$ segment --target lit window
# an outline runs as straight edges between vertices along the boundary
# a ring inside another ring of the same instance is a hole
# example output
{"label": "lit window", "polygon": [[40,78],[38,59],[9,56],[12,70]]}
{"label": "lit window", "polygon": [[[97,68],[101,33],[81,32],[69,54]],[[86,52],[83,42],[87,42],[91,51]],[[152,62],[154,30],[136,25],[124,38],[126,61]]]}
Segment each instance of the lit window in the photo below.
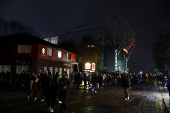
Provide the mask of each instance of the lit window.
{"label": "lit window", "polygon": [[44,66],[44,72],[47,71],[47,66]]}
{"label": "lit window", "polygon": [[62,58],[62,51],[58,51],[58,57],[61,58]]}
{"label": "lit window", "polygon": [[59,75],[63,74],[62,73],[62,68],[59,68]]}
{"label": "lit window", "polygon": [[71,60],[71,54],[67,53],[67,59]]}
{"label": "lit window", "polygon": [[55,75],[57,71],[58,73],[58,68],[56,66],[55,68],[55,73],[54,73]]}
{"label": "lit window", "polygon": [[31,53],[31,45],[19,45],[18,49],[18,53]]}
{"label": "lit window", "polygon": [[47,48],[47,54],[48,56],[52,56],[52,49],[51,48]]}
{"label": "lit window", "polygon": [[11,66],[9,65],[0,65],[0,74],[3,70],[6,74],[7,70],[10,72],[11,68]]}
{"label": "lit window", "polygon": [[25,70],[25,73],[28,69],[28,66],[17,65],[16,69],[16,73],[19,74],[21,74],[22,71]]}
{"label": "lit window", "polygon": [[51,73],[52,75],[53,73],[53,67],[49,67],[49,69]]}

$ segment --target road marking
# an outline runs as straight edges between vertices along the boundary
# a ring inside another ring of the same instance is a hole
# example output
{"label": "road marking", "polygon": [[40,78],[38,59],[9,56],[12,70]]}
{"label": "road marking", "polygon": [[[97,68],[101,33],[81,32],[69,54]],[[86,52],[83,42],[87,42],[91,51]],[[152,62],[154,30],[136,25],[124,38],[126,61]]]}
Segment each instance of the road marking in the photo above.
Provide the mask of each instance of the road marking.
{"label": "road marking", "polygon": [[162,110],[160,99],[162,99],[162,97],[159,97],[159,108]]}
{"label": "road marking", "polygon": [[77,100],[79,101],[75,101],[67,104],[68,105],[80,102],[82,100]]}
{"label": "road marking", "polygon": [[[65,105],[69,105],[80,102],[82,100],[77,100],[79,101],[75,101],[67,104]],[[54,109],[57,109],[59,107],[54,107]]]}
{"label": "road marking", "polygon": [[157,102],[159,97],[156,99],[156,108],[158,108]]}

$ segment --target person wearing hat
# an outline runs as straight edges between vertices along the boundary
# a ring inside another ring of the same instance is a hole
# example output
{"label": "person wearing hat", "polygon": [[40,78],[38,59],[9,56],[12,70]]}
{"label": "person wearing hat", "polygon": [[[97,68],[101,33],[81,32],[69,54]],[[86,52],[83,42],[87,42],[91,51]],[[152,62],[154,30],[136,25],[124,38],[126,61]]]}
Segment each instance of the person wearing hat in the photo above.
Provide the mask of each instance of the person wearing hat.
{"label": "person wearing hat", "polygon": [[33,90],[34,94],[33,97],[35,102],[36,100],[37,91],[38,92],[42,91],[41,90],[40,83],[39,82],[39,78],[38,80],[37,75],[35,75],[35,80],[33,82]]}

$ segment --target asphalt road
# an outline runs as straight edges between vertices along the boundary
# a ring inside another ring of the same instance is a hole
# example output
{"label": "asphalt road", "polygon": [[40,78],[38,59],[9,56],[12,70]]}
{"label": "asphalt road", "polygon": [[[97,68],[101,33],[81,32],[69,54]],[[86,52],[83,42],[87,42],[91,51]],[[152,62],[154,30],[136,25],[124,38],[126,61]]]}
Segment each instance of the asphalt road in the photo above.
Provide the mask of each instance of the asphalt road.
{"label": "asphalt road", "polygon": [[[119,82],[115,85],[114,89],[110,89],[108,84],[109,83],[105,82],[102,93],[98,93],[92,92],[92,90],[91,89],[83,90],[83,86],[78,90],[77,91],[76,87],[69,88],[67,96],[66,101],[68,108],[68,109],[67,113],[163,113],[167,112],[165,108],[165,106],[162,99],[162,94],[160,90],[160,87],[152,81],[147,81],[141,85],[137,84],[132,86],[130,90],[129,89],[130,99],[128,100],[124,100],[124,96],[123,87],[121,87],[121,81],[117,81]],[[28,89],[27,87],[23,87],[17,84],[11,84],[7,85],[1,83],[0,86],[1,90],[0,91],[0,113],[46,113],[47,109],[46,102],[41,102],[40,99],[40,92],[37,97],[37,101],[33,101],[32,96],[28,101],[27,96]],[[57,101],[55,101],[55,105],[54,112],[58,113],[60,106]],[[167,95],[165,92],[163,96]]]}

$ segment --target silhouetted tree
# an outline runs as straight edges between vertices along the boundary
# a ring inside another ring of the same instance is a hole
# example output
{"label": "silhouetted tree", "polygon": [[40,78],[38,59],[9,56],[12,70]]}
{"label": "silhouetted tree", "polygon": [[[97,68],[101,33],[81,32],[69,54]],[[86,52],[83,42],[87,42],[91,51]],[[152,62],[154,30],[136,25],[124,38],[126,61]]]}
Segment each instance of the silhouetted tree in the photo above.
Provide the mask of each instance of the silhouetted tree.
{"label": "silhouetted tree", "polygon": [[79,41],[77,45],[76,42],[76,41],[72,39],[70,40],[65,40],[61,42],[60,42],[58,46],[61,48],[75,53],[76,55],[77,60],[80,62],[80,71],[84,70],[84,64],[87,62],[93,63],[97,63],[98,61],[98,60],[102,54],[102,50],[101,52],[99,44],[95,41],[93,37],[89,36],[83,36],[80,42]]}
{"label": "silhouetted tree", "polygon": [[[101,52],[100,47],[98,43],[98,42],[95,41],[93,37],[89,36],[83,36],[79,44],[78,43],[77,52],[77,58],[82,60],[80,60],[80,63],[83,65],[87,62],[93,63],[97,63],[99,59],[102,54],[102,50]],[[85,68],[84,67],[84,66],[81,67]]]}
{"label": "silhouetted tree", "polygon": [[164,34],[158,34],[155,38],[155,43],[150,47],[152,47],[153,55],[152,57],[154,61],[156,68],[160,70],[162,72],[166,71],[165,70],[165,65],[164,65],[167,58],[170,57],[170,34],[168,33]]}
{"label": "silhouetted tree", "polygon": [[35,30],[32,28],[22,23],[17,20],[14,20],[8,21],[1,18],[0,19],[0,36],[12,35],[20,33],[26,33],[32,35],[36,36],[35,35]]}
{"label": "silhouetted tree", "polygon": [[76,49],[77,45],[75,40],[71,39],[67,40],[64,40],[58,44],[59,47],[63,49],[67,50],[71,52],[76,53]]}

